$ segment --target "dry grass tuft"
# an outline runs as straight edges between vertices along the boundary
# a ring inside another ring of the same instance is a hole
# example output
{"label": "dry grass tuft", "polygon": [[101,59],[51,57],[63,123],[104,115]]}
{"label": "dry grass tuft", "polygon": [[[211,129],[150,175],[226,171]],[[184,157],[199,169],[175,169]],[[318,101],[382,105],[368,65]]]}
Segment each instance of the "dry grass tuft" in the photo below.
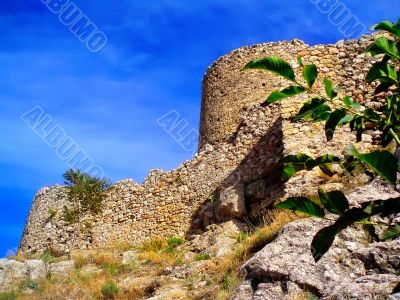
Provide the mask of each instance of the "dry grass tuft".
{"label": "dry grass tuft", "polygon": [[[53,299],[60,295],[75,299],[103,299],[102,290],[107,283],[114,282],[120,291],[114,299],[143,299],[152,295],[155,290],[168,288],[170,284],[178,284],[177,293],[174,299],[203,299],[218,300],[228,299],[232,292],[242,281],[239,273],[240,267],[258,251],[273,240],[280,229],[285,225],[300,216],[289,212],[278,210],[272,210],[267,213],[258,226],[254,226],[249,234],[243,233],[237,238],[237,244],[232,252],[222,257],[214,258],[209,258],[201,264],[196,263],[200,269],[186,279],[178,283],[169,279],[151,281],[165,271],[165,267],[178,265],[182,260],[184,247],[178,247],[184,241],[177,238],[165,239],[157,238],[149,240],[137,247],[139,259],[134,266],[122,264],[120,254],[129,247],[122,243],[113,245],[113,249],[75,252],[73,256],[75,263],[76,270],[65,277],[52,276],[38,283],[37,288],[29,295],[23,295],[19,290],[17,299]],[[88,264],[94,264],[101,268],[100,272],[87,273],[80,270]],[[310,294],[301,294],[292,300],[304,300],[313,299]],[[205,285],[199,288],[194,288],[198,282],[205,282]],[[136,279],[134,283],[130,278]]]}
{"label": "dry grass tuft", "polygon": [[111,253],[103,252],[97,252],[92,255],[92,257],[93,263],[97,265],[98,266],[102,267],[110,265],[116,264],[117,262],[113,255]]}
{"label": "dry grass tuft", "polygon": [[241,265],[249,259],[250,259],[253,254],[260,250],[274,239],[279,231],[287,224],[292,221],[299,218],[299,216],[291,212],[278,210],[270,214],[268,217],[271,221],[254,229],[254,232],[246,238],[240,240],[237,248],[231,253],[221,258],[211,260],[208,265],[208,274],[216,278],[222,289],[215,291],[214,296],[218,299],[227,299],[234,289],[242,282],[242,278],[240,278],[239,272]]}
{"label": "dry grass tuft", "polygon": [[175,265],[177,259],[173,253],[162,252],[149,251],[145,252],[144,252],[139,255],[139,258],[147,263],[151,263],[157,265],[162,266],[162,267]]}
{"label": "dry grass tuft", "polygon": [[319,299],[311,293],[305,292],[302,293],[300,293],[292,297],[291,300],[314,300]]}
{"label": "dry grass tuft", "polygon": [[108,247],[110,250],[114,250],[120,252],[125,252],[130,250],[134,250],[136,247],[132,243],[125,241],[118,240],[120,241],[115,241],[111,243],[110,244]]}
{"label": "dry grass tuft", "polygon": [[161,238],[154,238],[141,243],[143,244],[139,247],[139,251],[144,252],[148,252],[153,251],[158,252],[156,251],[161,251],[167,247],[168,245],[166,240]]}
{"label": "dry grass tuft", "polygon": [[74,265],[76,269],[80,269],[85,266],[91,263],[91,257],[87,255],[85,255],[81,253],[74,253],[72,256],[73,261],[74,259]]}
{"label": "dry grass tuft", "polygon": [[129,287],[122,290],[121,290],[120,294],[117,298],[123,300],[127,300],[140,299],[147,295],[146,294],[145,290],[141,288],[133,286]]}

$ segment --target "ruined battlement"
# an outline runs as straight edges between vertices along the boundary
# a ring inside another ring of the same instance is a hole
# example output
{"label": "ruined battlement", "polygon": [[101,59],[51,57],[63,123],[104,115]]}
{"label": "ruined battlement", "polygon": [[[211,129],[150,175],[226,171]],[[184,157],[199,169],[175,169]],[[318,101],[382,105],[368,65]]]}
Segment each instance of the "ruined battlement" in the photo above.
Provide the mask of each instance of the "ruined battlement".
{"label": "ruined battlement", "polygon": [[[289,121],[304,99],[291,99],[264,108],[259,105],[272,91],[286,87],[288,83],[273,75],[260,71],[241,71],[242,67],[251,60],[272,55],[279,56],[289,61],[298,73],[297,56],[302,56],[305,62],[316,64],[320,71],[320,79],[326,76],[332,79],[335,83],[344,87],[344,92],[367,106],[374,106],[377,102],[372,98],[374,86],[365,84],[363,75],[367,71],[373,59],[362,51],[373,39],[369,35],[359,40],[341,41],[334,45],[319,45],[311,47],[298,40],[249,46],[235,50],[217,60],[208,70],[203,81],[199,152],[193,159],[184,163],[175,170],[167,172],[157,170],[150,173],[141,186],[130,179],[119,182],[110,190],[106,202],[106,207],[102,214],[84,221],[85,232],[78,244],[78,248],[85,249],[105,247],[111,243],[120,241],[136,243],[155,236],[184,236],[203,228],[212,223],[234,218],[239,219],[254,211],[266,208],[276,200],[300,192],[300,187],[311,190],[318,184],[336,184],[314,172],[306,176],[297,176],[284,185],[274,175],[277,162],[285,155],[301,152],[313,155],[329,152],[341,155],[340,150],[355,140],[347,129],[339,129],[332,141],[326,142],[323,127],[319,124],[294,124]],[[20,245],[20,251],[27,253],[42,252],[51,247],[61,252],[69,250],[73,229],[62,220],[62,208],[66,201],[65,189],[60,186],[41,189],[34,199]],[[361,150],[373,147],[374,132],[366,132],[363,141],[357,145]]]}

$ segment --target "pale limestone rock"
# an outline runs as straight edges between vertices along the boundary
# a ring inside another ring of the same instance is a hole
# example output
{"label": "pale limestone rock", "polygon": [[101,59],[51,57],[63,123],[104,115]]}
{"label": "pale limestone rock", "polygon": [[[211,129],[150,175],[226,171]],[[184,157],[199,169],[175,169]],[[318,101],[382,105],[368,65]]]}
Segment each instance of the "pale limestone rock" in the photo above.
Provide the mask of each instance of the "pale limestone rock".
{"label": "pale limestone rock", "polygon": [[138,252],[136,251],[127,251],[122,254],[122,263],[125,264],[129,264],[134,262],[138,260]]}
{"label": "pale limestone rock", "polygon": [[60,276],[66,275],[74,269],[74,261],[72,260],[67,260],[69,261],[64,261],[50,264],[50,266],[49,270],[51,274],[62,275]]}
{"label": "pale limestone rock", "polygon": [[29,273],[28,268],[26,264],[12,259],[0,259],[0,292],[10,291],[17,287],[19,282],[27,279]]}
{"label": "pale limestone rock", "polygon": [[45,263],[41,260],[26,260],[25,263],[27,267],[29,275],[29,278],[34,281],[37,281],[45,278],[46,276],[47,270],[46,272],[46,267]]}
{"label": "pale limestone rock", "polygon": [[221,220],[225,220],[235,218],[240,218],[246,215],[246,211],[245,198],[244,194],[245,192],[245,186],[242,184],[237,184],[226,189],[222,191],[220,195],[219,204],[217,208],[217,217]]}
{"label": "pale limestone rock", "polygon": [[[400,277],[394,274],[380,274],[382,273],[399,272],[399,241],[368,243],[368,237],[362,227],[351,227],[339,234],[331,248],[317,264],[311,256],[310,245],[313,237],[318,230],[331,223],[331,221],[307,218],[291,222],[282,229],[275,240],[267,245],[242,267],[242,273],[247,281],[245,285],[251,284],[253,288],[253,295],[246,299],[289,299],[303,290],[323,299],[383,299],[391,294],[393,290],[400,281]],[[365,294],[374,292],[377,298],[364,298]],[[239,294],[247,287],[237,289]],[[232,299],[240,299],[235,294]]]}
{"label": "pale limestone rock", "polygon": [[241,232],[246,230],[244,224],[237,220],[233,220],[218,225],[214,225],[208,226],[206,231],[200,235],[196,235],[192,236],[190,241],[187,242],[188,249],[194,252],[204,252],[209,254],[212,256],[222,256],[229,252],[236,246],[237,242],[237,238]]}
{"label": "pale limestone rock", "polygon": [[396,276],[392,274],[372,274],[374,275],[369,275],[358,278],[351,282],[345,284],[339,285],[338,289],[333,294],[329,295],[329,299],[336,300],[348,299],[349,300],[356,300],[360,299],[367,300],[384,299],[384,297],[389,296],[395,287],[400,284],[400,276]]}

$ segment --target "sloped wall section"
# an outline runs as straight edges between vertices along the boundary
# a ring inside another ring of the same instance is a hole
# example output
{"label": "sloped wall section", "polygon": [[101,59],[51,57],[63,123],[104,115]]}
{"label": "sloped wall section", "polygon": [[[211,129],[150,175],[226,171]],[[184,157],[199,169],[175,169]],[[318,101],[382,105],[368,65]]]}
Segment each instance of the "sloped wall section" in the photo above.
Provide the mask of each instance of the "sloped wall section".
{"label": "sloped wall section", "polygon": [[[326,75],[345,88],[345,92],[368,106],[379,105],[379,99],[372,99],[373,86],[365,85],[363,75],[374,60],[362,51],[373,38],[368,36],[359,40],[341,41],[334,45],[322,45],[310,47],[299,41],[263,44],[240,48],[221,58],[210,67],[203,81],[203,99],[202,104],[199,153],[191,160],[184,163],[175,170],[168,172],[153,170],[141,185],[129,180],[119,182],[109,191],[104,212],[100,215],[83,221],[84,230],[77,245],[80,249],[101,248],[120,241],[136,243],[155,236],[185,236],[214,222],[224,221],[217,209],[227,191],[241,193],[237,198],[245,202],[244,208],[233,217],[240,218],[247,214],[261,211],[279,198],[312,191],[317,184],[344,185],[340,178],[326,178],[316,171],[312,174],[301,174],[284,185],[280,182],[276,172],[277,163],[283,155],[301,152],[313,155],[329,152],[340,155],[343,148],[354,141],[354,137],[343,129],[338,131],[332,141],[326,142],[323,129],[320,124],[294,124],[289,121],[304,99],[290,99],[280,104],[275,104],[264,108],[259,105],[271,91],[288,86],[286,82],[261,71],[240,72],[241,68],[250,60],[270,55],[285,57],[298,72],[297,55],[303,56],[305,61],[316,63],[321,71],[321,78]],[[57,186],[42,189],[35,196],[19,248],[21,252],[28,253],[42,252],[48,249],[68,253],[75,228],[67,226],[62,218],[62,207],[66,203],[64,187]],[[375,132],[371,129],[357,148],[364,149],[374,147]],[[255,185],[257,189],[257,197],[251,199]]]}

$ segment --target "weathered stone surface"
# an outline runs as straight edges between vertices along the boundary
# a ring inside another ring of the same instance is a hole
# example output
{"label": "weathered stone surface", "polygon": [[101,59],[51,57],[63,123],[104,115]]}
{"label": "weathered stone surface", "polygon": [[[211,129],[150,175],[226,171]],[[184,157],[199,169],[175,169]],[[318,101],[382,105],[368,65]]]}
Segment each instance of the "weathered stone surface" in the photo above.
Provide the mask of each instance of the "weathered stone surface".
{"label": "weathered stone surface", "polygon": [[86,275],[93,275],[91,274],[95,273],[101,272],[101,267],[100,269],[97,265],[91,264],[83,266],[80,270],[80,273]]}
{"label": "weathered stone surface", "polygon": [[203,234],[199,235],[193,235],[188,243],[187,242],[188,249],[194,252],[202,252],[210,254],[211,256],[215,256],[219,257],[229,252],[234,248],[237,243],[237,238],[241,232],[246,230],[244,224],[236,220],[232,220],[218,225],[210,225],[207,229]]}
{"label": "weathered stone surface", "polygon": [[246,199],[251,203],[257,202],[264,199],[264,198],[266,194],[266,181],[264,180],[260,180],[249,184],[246,188]]}
{"label": "weathered stone surface", "polygon": [[50,264],[49,270],[51,274],[62,275],[60,276],[65,275],[72,271],[74,268],[74,261],[72,260],[67,260],[69,261],[64,261]]}
{"label": "weathered stone surface", "polygon": [[400,300],[400,293],[395,293],[397,294],[390,295],[386,300]]}
{"label": "weathered stone surface", "polygon": [[138,260],[138,252],[136,251],[127,251],[122,254],[122,263],[125,264],[129,264],[134,262]]}
{"label": "weathered stone surface", "polygon": [[29,277],[31,280],[36,281],[43,279],[46,277],[46,264],[41,260],[27,260],[28,261],[25,261],[26,266],[27,266]]}
{"label": "weathered stone surface", "polygon": [[171,284],[161,288],[156,291],[155,295],[149,298],[146,299],[150,300],[184,300],[188,299],[188,293],[187,289],[182,287],[183,286],[179,283],[174,283],[176,284]]}
{"label": "weathered stone surface", "polygon": [[0,259],[0,292],[9,291],[16,287],[20,281],[27,279],[29,273],[27,265],[25,263],[14,260],[4,259]]}
{"label": "weathered stone surface", "polygon": [[391,274],[372,274],[374,275],[369,275],[358,278],[353,281],[349,283],[339,285],[336,291],[331,294],[329,299],[337,300],[346,299],[353,300],[364,299],[366,300],[383,299],[390,294],[391,294],[394,289],[400,282],[400,276],[396,276]]}
{"label": "weathered stone surface", "polygon": [[245,190],[245,186],[242,184],[238,184],[228,188],[222,191],[220,195],[219,204],[217,207],[217,218],[220,220],[228,220],[234,218],[240,218],[246,215]]}
{"label": "weathered stone surface", "polygon": [[[302,219],[293,222],[284,227],[274,241],[266,246],[242,267],[242,272],[248,283],[253,284],[253,294],[249,299],[289,299],[302,291],[312,293],[316,296],[324,299],[383,299],[391,294],[395,286],[400,283],[400,277],[389,272],[398,272],[398,255],[400,241],[368,243],[369,237],[361,227],[351,227],[339,234],[330,250],[318,263],[314,262],[311,253],[310,245],[313,237],[318,230],[331,223],[330,221],[311,219]],[[377,298],[371,298],[373,294]],[[238,293],[242,292],[239,288]]]}
{"label": "weathered stone surface", "polygon": [[251,281],[245,281],[235,290],[235,294],[229,299],[232,300],[237,300],[252,299],[253,297],[254,292]]}

